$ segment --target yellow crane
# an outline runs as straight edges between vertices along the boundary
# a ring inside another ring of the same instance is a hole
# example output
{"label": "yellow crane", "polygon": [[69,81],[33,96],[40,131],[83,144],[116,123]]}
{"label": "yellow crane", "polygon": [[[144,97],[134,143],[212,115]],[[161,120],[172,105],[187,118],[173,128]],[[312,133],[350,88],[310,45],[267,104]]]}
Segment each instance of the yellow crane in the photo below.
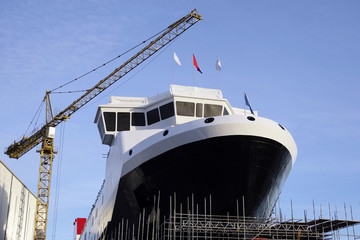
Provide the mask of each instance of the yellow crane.
{"label": "yellow crane", "polygon": [[13,143],[5,149],[5,153],[11,158],[19,158],[41,142],[40,161],[36,210],[35,224],[34,233],[34,240],[46,239],[46,232],[47,218],[51,177],[52,164],[54,156],[54,149],[53,144],[56,126],[70,118],[72,114],[77,111],[94,98],[113,84],[173,40],[189,28],[202,19],[202,18],[194,8],[189,14],[175,22],[165,29],[162,34],[133,56],[94,86],[86,92],[54,117],[53,114],[50,99],[51,92],[47,91],[43,101],[46,103],[46,123],[40,129],[30,136],[24,137],[20,140]]}

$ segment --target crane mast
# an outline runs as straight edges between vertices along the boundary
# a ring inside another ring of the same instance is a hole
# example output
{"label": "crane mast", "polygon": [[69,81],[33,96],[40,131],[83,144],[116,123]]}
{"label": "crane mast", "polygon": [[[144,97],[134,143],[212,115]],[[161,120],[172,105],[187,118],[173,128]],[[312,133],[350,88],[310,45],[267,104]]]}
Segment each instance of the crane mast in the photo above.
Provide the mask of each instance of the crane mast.
{"label": "crane mast", "polygon": [[195,9],[189,13],[189,14],[170,25],[163,33],[141,50],[134,55],[120,66],[77,99],[54,117],[53,115],[49,96],[50,92],[46,92],[44,99],[46,103],[46,123],[40,129],[30,136],[24,137],[20,140],[13,143],[5,149],[5,153],[11,158],[19,158],[40,143],[42,143],[40,153],[40,164],[38,184],[34,237],[35,240],[46,239],[46,228],[50,189],[51,173],[53,159],[55,154],[53,144],[55,129],[56,126],[70,118],[72,114],[76,112],[86,104],[117,81],[135,68],[184,32],[189,28],[202,19]]}

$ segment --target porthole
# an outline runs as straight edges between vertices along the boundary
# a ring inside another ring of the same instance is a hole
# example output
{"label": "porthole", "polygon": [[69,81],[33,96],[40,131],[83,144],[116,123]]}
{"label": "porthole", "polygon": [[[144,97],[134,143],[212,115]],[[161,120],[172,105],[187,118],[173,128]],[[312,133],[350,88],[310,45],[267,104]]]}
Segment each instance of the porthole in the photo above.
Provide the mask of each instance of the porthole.
{"label": "porthole", "polygon": [[166,130],[163,132],[163,136],[166,136],[169,132],[170,131]]}
{"label": "porthole", "polygon": [[246,118],[250,121],[255,121],[255,118],[251,116],[249,116]]}
{"label": "porthole", "polygon": [[282,125],[278,123],[279,127],[284,130],[286,129],[282,126]]}
{"label": "porthole", "polygon": [[214,118],[211,117],[204,120],[206,121],[203,122],[207,123],[210,123],[214,121]]}
{"label": "porthole", "polygon": [[133,149],[129,150],[129,155],[131,156],[133,152],[132,150]]}

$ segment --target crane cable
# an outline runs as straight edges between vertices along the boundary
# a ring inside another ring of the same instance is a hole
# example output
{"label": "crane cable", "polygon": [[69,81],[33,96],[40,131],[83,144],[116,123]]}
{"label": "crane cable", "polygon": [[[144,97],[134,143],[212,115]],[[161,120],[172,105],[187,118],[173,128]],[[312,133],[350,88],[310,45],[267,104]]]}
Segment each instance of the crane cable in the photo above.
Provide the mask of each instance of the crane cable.
{"label": "crane cable", "polygon": [[83,90],[77,90],[71,91],[57,92],[51,92],[51,94],[59,94],[68,93],[72,93],[85,92],[89,90],[87,89]]}
{"label": "crane cable", "polygon": [[[74,79],[58,87],[51,90],[50,92],[52,92],[67,85],[80,79],[86,76],[102,67],[103,67],[117,59],[135,49],[141,45],[152,39],[168,29],[168,28],[169,27],[165,28],[159,32],[150,37],[138,44],[131,48],[119,55],[111,59],[99,66],[89,71]],[[87,90],[82,90],[85,91]]]}
{"label": "crane cable", "polygon": [[25,136],[29,130],[29,129],[33,123],[36,117],[36,122],[34,124],[34,129],[35,129],[39,119],[40,115],[41,112],[44,105],[44,101],[42,101],[39,106],[35,114],[34,114],[33,118],[30,122],[23,136],[25,137]]}
{"label": "crane cable", "polygon": [[96,103],[108,96],[122,86],[129,81],[134,77],[146,67],[151,63],[165,51],[170,45],[174,43],[177,39],[172,40],[169,44],[159,51],[159,54],[155,56],[144,64],[142,68],[138,69],[134,74],[127,79],[125,80],[112,90],[106,94],[104,94],[99,98],[98,99],[91,102],[82,108],[78,110],[79,112],[86,109]]}
{"label": "crane cable", "polygon": [[[81,90],[62,92],[54,92],[54,91],[66,86],[86,76],[102,67],[103,67],[119,58],[124,55],[135,49],[141,45],[144,44],[155,37],[159,35],[163,32],[169,27],[167,27],[138,44],[119,55],[109,60],[101,65],[97,67],[66,83],[49,91],[51,93],[55,93],[59,94],[64,93],[71,93],[84,92],[89,90]],[[34,129],[36,129],[36,125],[40,115],[41,110],[44,104],[43,100],[39,107],[29,125],[23,136],[25,137],[37,114],[37,119],[35,124],[34,125]],[[99,100],[104,98],[134,77],[134,76],[152,62],[154,59],[149,62],[142,68],[132,76],[121,84],[116,88],[112,91],[101,98]],[[174,41],[173,40],[170,44],[163,49],[160,54],[171,45]]]}

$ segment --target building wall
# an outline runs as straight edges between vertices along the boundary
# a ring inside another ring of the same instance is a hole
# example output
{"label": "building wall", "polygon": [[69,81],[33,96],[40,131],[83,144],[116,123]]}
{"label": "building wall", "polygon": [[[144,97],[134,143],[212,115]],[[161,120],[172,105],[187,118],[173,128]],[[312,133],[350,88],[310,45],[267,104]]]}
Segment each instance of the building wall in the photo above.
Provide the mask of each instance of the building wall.
{"label": "building wall", "polygon": [[4,163],[0,161],[0,240],[15,240],[19,239],[24,240],[33,239],[34,223],[35,222],[36,198],[24,184],[6,167]]}

